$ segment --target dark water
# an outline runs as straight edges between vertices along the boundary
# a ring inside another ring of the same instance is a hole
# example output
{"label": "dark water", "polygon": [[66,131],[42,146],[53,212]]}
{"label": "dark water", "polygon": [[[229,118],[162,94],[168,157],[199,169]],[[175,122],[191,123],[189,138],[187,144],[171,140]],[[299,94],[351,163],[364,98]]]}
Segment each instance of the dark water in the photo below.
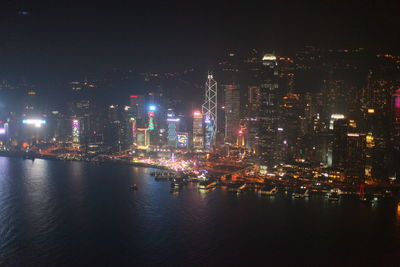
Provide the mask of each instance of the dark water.
{"label": "dark water", "polygon": [[[220,189],[202,195],[190,184],[177,195],[171,195],[169,182],[156,182],[149,174],[152,170],[127,166],[99,165],[77,162],[63,162],[39,160],[33,161],[0,157],[0,266],[128,266],[163,265],[247,265],[259,262],[264,265],[279,264],[357,265],[368,264],[399,263],[400,241],[400,213],[394,200],[388,200],[372,206],[353,200],[343,200],[339,203],[331,203],[321,198],[306,200],[295,200],[282,196],[268,198],[250,194],[238,196]],[[133,193],[128,187],[134,183],[138,184],[139,190]]]}

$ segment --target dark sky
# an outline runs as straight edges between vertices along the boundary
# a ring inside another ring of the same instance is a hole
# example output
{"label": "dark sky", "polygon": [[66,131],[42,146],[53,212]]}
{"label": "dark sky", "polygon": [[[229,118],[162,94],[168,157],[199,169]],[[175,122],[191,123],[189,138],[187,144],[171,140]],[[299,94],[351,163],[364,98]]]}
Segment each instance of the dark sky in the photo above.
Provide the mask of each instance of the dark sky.
{"label": "dark sky", "polygon": [[[38,79],[69,79],[84,74],[115,68],[134,67],[143,70],[175,70],[185,66],[213,60],[215,56],[225,50],[252,47],[286,53],[308,44],[326,47],[363,47],[396,49],[399,45],[399,25],[400,3],[385,1],[264,1],[260,3],[244,0],[239,5],[230,1],[187,1],[183,2],[165,1],[103,1],[92,2],[76,1],[29,1],[1,0],[0,5],[0,79],[23,76],[34,77]],[[28,15],[19,15],[17,11],[27,11]]]}

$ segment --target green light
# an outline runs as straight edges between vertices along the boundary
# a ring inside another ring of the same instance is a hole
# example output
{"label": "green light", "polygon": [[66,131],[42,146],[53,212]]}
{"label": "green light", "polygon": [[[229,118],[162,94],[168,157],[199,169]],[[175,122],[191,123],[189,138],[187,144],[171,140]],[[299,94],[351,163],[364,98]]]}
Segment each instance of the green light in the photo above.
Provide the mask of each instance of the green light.
{"label": "green light", "polygon": [[149,123],[148,130],[154,130],[154,126],[153,117],[150,116],[149,119]]}

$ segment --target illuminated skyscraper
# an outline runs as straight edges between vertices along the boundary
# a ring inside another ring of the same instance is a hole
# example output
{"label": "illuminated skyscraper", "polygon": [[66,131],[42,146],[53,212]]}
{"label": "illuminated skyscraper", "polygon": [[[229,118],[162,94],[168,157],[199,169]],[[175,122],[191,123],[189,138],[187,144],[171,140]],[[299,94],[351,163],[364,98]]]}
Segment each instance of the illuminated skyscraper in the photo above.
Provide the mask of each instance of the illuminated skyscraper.
{"label": "illuminated skyscraper", "polygon": [[346,178],[348,182],[353,182],[358,184],[363,183],[365,178],[366,160],[366,135],[359,133],[347,133],[346,152],[344,156],[345,158],[345,172]]}
{"label": "illuminated skyscraper", "polygon": [[177,146],[177,137],[178,125],[180,121],[180,118],[176,117],[175,114],[172,109],[168,109],[167,120],[168,131],[167,135],[167,139],[168,147],[171,148],[176,148]]}
{"label": "illuminated skyscraper", "polygon": [[348,130],[349,132],[348,120],[344,119],[345,118],[341,118],[335,120],[332,127],[333,132],[332,153],[332,166],[335,168],[345,168],[346,164],[347,136]]}
{"label": "illuminated skyscraper", "polygon": [[200,111],[194,111],[193,116],[193,148],[197,150],[203,150],[204,148],[204,137],[203,120],[203,116]]}
{"label": "illuminated skyscraper", "polygon": [[72,141],[73,145],[78,147],[80,144],[80,121],[77,119],[73,119],[72,122]]}
{"label": "illuminated skyscraper", "polygon": [[130,95],[130,107],[131,107],[130,111],[133,118],[135,119],[137,128],[138,127],[143,127],[146,122],[146,114],[145,101],[145,97],[142,95]]}
{"label": "illuminated skyscraper", "polygon": [[278,119],[278,110],[279,106],[278,99],[278,68],[277,59],[274,54],[265,54],[262,60],[262,67],[260,77],[261,81],[260,92],[259,111],[258,109],[259,128],[258,137],[259,153],[267,165],[273,165],[277,163],[278,159],[277,151],[278,151],[277,137]]}
{"label": "illuminated skyscraper", "polygon": [[234,84],[224,85],[225,101],[225,142],[231,144],[235,144],[237,139],[239,128],[240,130],[240,89],[239,85]]}
{"label": "illuminated skyscraper", "polygon": [[397,151],[400,152],[400,89],[399,89],[393,94],[392,98],[393,116],[393,132],[394,146]]}
{"label": "illuminated skyscraper", "polygon": [[218,117],[217,110],[217,83],[214,79],[212,74],[209,74],[206,84],[205,91],[205,101],[202,107],[202,112],[204,116],[205,120],[204,119],[205,127],[205,150],[211,150],[215,144],[217,131],[217,115]]}

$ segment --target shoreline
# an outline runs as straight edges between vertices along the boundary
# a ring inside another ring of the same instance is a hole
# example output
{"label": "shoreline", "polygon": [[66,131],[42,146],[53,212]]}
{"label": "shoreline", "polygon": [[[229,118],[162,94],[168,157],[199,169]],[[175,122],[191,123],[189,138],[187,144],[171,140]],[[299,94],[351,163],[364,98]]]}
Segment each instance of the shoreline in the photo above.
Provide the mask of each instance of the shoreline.
{"label": "shoreline", "polygon": [[11,151],[0,151],[0,157],[17,158],[25,159],[28,160],[33,158],[34,159],[39,159],[57,161],[69,161],[82,162],[98,164],[105,163],[110,163],[120,165],[125,165],[137,167],[152,168],[158,169],[161,170],[170,170],[169,168],[162,166],[153,164],[138,162],[119,161],[109,160],[97,161],[83,160],[63,159],[57,158],[57,156],[44,155],[38,154],[31,155],[31,154],[23,152]]}

